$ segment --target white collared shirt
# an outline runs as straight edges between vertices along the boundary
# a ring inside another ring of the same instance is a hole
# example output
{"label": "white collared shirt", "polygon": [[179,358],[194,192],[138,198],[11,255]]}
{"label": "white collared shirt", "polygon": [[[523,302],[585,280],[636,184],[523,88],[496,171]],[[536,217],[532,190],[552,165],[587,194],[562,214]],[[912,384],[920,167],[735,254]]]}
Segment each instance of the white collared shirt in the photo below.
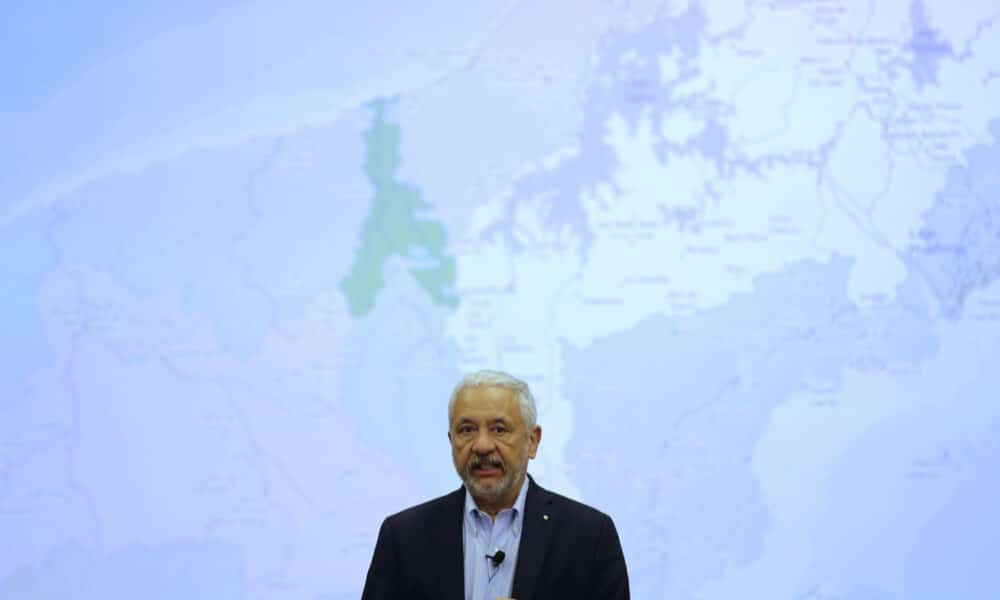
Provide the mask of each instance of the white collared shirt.
{"label": "white collared shirt", "polygon": [[[464,555],[465,600],[492,600],[498,597],[510,597],[522,530],[524,507],[529,480],[526,476],[512,508],[499,511],[494,522],[487,513],[479,509],[470,493],[466,488],[463,527]],[[505,553],[504,559],[497,567],[487,555],[494,555],[499,549]]]}

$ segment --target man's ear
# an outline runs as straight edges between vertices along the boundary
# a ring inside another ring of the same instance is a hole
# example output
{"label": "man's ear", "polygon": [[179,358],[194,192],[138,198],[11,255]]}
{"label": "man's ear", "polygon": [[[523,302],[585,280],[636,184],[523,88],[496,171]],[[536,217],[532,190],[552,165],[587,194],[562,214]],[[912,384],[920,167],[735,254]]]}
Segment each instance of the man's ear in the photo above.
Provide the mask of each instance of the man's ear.
{"label": "man's ear", "polygon": [[536,457],[537,451],[542,435],[542,428],[536,424],[529,433],[528,446],[528,454],[529,458],[533,459]]}

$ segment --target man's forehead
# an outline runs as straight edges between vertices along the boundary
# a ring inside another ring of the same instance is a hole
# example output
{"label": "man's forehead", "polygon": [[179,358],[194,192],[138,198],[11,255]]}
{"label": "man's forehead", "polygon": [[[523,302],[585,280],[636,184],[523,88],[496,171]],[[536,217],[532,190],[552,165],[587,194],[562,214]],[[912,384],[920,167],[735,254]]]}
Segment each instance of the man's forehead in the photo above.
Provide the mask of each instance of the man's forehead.
{"label": "man's forehead", "polygon": [[477,385],[464,387],[459,391],[454,404],[452,417],[469,416],[473,415],[480,416],[494,415],[498,417],[504,416],[509,417],[520,417],[520,408],[516,394],[513,390],[500,386]]}

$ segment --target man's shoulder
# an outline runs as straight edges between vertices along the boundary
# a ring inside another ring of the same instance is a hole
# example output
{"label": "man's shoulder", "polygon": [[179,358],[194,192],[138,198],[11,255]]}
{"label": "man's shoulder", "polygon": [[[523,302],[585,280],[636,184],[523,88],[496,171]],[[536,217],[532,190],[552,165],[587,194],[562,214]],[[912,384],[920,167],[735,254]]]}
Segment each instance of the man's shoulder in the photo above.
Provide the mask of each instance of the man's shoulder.
{"label": "man's shoulder", "polygon": [[386,522],[399,527],[411,527],[425,524],[428,520],[444,514],[453,513],[457,519],[461,513],[461,508],[464,502],[464,487],[444,495],[407,508],[387,517]]}
{"label": "man's shoulder", "polygon": [[532,481],[532,486],[536,490],[541,502],[550,506],[552,512],[560,513],[568,516],[578,523],[596,525],[612,520],[609,515],[594,507],[542,487]]}

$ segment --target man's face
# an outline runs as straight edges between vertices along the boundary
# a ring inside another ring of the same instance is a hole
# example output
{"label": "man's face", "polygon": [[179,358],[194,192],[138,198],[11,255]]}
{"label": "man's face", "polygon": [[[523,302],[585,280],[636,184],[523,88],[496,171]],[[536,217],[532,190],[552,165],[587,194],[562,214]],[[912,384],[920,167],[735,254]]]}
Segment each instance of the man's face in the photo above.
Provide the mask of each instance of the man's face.
{"label": "man's face", "polygon": [[515,391],[499,386],[469,386],[460,391],[451,410],[449,435],[455,468],[482,510],[498,510],[512,506],[526,472],[528,460],[535,457],[541,434],[541,428],[537,426],[527,431]]}

